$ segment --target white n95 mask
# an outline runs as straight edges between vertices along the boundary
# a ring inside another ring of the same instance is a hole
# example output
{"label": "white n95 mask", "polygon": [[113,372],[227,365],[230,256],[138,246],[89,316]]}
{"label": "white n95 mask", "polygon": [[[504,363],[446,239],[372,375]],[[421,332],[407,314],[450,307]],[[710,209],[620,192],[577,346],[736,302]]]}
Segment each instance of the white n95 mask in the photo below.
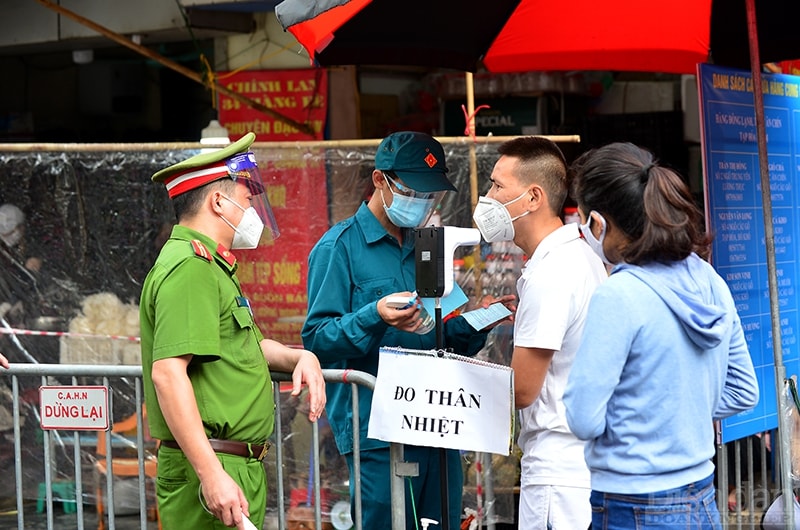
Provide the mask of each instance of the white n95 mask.
{"label": "white n95 mask", "polygon": [[232,250],[239,249],[255,249],[258,245],[264,228],[264,224],[259,215],[256,209],[252,206],[246,209],[241,206],[235,201],[224,195],[221,196],[233,203],[237,207],[244,212],[243,217],[235,228],[224,216],[221,216],[224,222],[234,229],[234,235],[231,247]]}
{"label": "white n95 mask", "polygon": [[527,190],[518,197],[504,204],[494,199],[483,196],[479,197],[478,203],[473,214],[473,219],[483,238],[487,242],[513,241],[515,233],[513,222],[518,219],[529,213],[529,210],[516,217],[512,218],[507,210],[506,206],[512,204],[528,194]]}
{"label": "white n95 mask", "polygon": [[250,207],[245,210],[242,219],[234,230],[235,231],[231,249],[254,249],[258,246],[264,227],[263,223],[255,208]]}

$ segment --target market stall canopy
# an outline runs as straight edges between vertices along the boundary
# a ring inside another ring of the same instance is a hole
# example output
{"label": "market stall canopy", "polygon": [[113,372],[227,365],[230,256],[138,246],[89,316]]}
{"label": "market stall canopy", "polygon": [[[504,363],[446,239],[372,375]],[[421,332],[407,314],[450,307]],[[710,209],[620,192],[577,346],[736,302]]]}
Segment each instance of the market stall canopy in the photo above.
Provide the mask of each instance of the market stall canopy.
{"label": "market stall canopy", "polygon": [[[374,65],[415,65],[475,72],[482,67],[491,72],[590,70],[632,71],[694,74],[697,63],[708,62],[745,69],[750,67],[745,0],[678,0],[643,2],[639,0],[572,0],[565,2],[537,0],[406,0],[399,2],[392,0],[283,0],[275,9],[282,26],[292,33],[309,53],[312,64],[326,66],[349,64]],[[800,3],[796,0],[756,0],[756,7],[761,63],[800,58],[800,34],[796,27],[800,17]]]}

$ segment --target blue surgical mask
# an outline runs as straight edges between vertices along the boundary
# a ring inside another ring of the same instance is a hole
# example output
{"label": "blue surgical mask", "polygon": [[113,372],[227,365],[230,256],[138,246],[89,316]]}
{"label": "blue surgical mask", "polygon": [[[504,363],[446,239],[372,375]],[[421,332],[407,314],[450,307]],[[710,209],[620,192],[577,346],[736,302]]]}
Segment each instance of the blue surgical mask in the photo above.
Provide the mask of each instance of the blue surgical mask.
{"label": "blue surgical mask", "polygon": [[[605,264],[612,265],[614,264],[608,260],[604,253],[603,244],[606,234],[607,228],[607,224],[602,215],[595,211],[591,211],[587,217],[587,223],[579,225],[579,230],[590,247],[601,259]],[[594,213],[595,219],[599,219],[601,226],[601,232],[599,238],[595,237],[591,230],[591,225]]]}
{"label": "blue surgical mask", "polygon": [[386,203],[383,196],[383,190],[380,190],[384,209],[390,221],[395,225],[399,227],[410,228],[415,228],[421,226],[430,216],[435,205],[436,197],[422,198],[395,193],[389,185],[389,188],[393,196],[391,205],[387,207]]}

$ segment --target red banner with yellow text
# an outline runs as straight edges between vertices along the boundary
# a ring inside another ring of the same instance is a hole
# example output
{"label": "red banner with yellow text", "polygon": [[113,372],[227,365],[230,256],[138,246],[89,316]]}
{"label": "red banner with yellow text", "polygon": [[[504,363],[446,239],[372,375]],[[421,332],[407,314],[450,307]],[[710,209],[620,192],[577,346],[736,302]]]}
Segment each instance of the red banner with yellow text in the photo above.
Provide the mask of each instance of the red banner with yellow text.
{"label": "red banner with yellow text", "polygon": [[328,84],[327,69],[298,69],[296,70],[247,70],[233,73],[225,72],[218,72],[219,82],[229,89],[245,96],[263,105],[278,114],[294,122],[309,125],[314,135],[303,132],[293,125],[277,117],[252,108],[243,103],[224,94],[219,94],[219,121],[227,128],[232,139],[238,138],[249,132],[256,133],[256,141],[322,140],[324,136],[327,112],[327,96]]}
{"label": "red banner with yellow text", "polygon": [[266,185],[270,204],[275,215],[280,235],[273,243],[253,250],[235,251],[239,261],[237,273],[245,295],[250,299],[256,321],[265,336],[288,345],[301,345],[300,331],[307,311],[307,259],[311,249],[328,228],[326,177],[324,158],[321,153],[311,157],[299,164],[297,159],[281,160],[270,160],[269,155],[261,157],[256,149],[260,172]]}

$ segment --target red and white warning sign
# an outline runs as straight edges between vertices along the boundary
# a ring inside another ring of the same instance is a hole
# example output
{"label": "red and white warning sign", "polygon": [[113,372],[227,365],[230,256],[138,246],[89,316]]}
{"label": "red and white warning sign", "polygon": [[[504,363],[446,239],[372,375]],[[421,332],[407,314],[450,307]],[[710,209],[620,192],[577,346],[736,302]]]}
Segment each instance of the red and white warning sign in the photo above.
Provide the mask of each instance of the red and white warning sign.
{"label": "red and white warning sign", "polygon": [[109,426],[108,413],[108,388],[104,386],[41,386],[40,394],[41,428],[47,430],[108,430]]}

